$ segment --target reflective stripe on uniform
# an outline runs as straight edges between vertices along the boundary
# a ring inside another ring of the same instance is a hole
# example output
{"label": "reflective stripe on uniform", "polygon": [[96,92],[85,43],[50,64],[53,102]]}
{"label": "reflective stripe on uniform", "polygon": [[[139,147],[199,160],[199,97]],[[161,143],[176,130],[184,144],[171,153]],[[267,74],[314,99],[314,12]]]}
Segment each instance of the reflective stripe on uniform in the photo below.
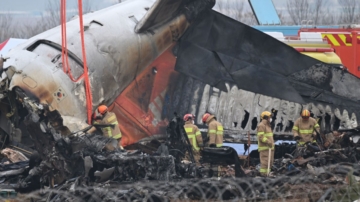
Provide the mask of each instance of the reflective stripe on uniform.
{"label": "reflective stripe on uniform", "polygon": [[260,146],[262,147],[258,147],[258,151],[263,151],[271,149],[272,149],[274,148],[270,148],[267,146]]}
{"label": "reflective stripe on uniform", "polygon": [[209,130],[209,133],[216,133],[216,130]]}
{"label": "reflective stripe on uniform", "polygon": [[258,149],[259,153],[261,151],[269,150],[270,149],[274,150],[274,146],[270,148],[271,147],[265,146],[259,146]]}
{"label": "reflective stripe on uniform", "polygon": [[[197,145],[196,139],[195,137],[196,135],[191,132],[193,132],[193,128],[191,127],[185,127],[185,130],[189,139],[189,140],[192,144],[193,148],[197,151],[201,150],[200,149]],[[198,132],[200,133],[199,130]]]}
{"label": "reflective stripe on uniform", "polygon": [[216,144],[216,147],[222,147],[223,146],[222,142],[221,144]]}
{"label": "reflective stripe on uniform", "polygon": [[268,173],[268,169],[266,168],[260,168],[260,173]]}
{"label": "reflective stripe on uniform", "polygon": [[202,134],[201,133],[200,131],[199,131],[197,131],[195,135],[197,136]]}
{"label": "reflective stripe on uniform", "polygon": [[258,132],[257,135],[261,135],[265,134],[265,132]]}
{"label": "reflective stripe on uniform", "polygon": [[265,142],[263,143],[267,142],[268,139],[265,137],[263,137],[262,140],[262,142]]}
{"label": "reflective stripe on uniform", "polygon": [[112,138],[117,139],[121,138],[122,136],[121,132],[120,134],[118,134],[112,137]]}
{"label": "reflective stripe on uniform", "polygon": [[320,127],[319,124],[317,124],[313,127],[315,128]]}
{"label": "reflective stripe on uniform", "polygon": [[272,137],[273,135],[273,133],[264,133],[264,136],[267,137]]}
{"label": "reflective stripe on uniform", "polygon": [[104,127],[103,130],[106,134],[107,133],[108,138],[109,137],[112,137],[112,132],[110,127]]}
{"label": "reflective stripe on uniform", "polygon": [[197,147],[196,138],[195,140],[195,135],[193,134],[188,134],[189,141],[192,143],[193,148],[197,151],[200,151],[198,150],[201,148]]}
{"label": "reflective stripe on uniform", "polygon": [[110,122],[116,120],[116,116],[114,115],[113,115],[107,119],[107,122],[110,123],[112,123]]}
{"label": "reflective stripe on uniform", "polygon": [[185,127],[186,134],[187,133],[192,133],[192,130],[194,130],[190,127]]}
{"label": "reflective stripe on uniform", "polygon": [[312,134],[314,130],[312,129],[310,130],[299,130],[300,134]]}

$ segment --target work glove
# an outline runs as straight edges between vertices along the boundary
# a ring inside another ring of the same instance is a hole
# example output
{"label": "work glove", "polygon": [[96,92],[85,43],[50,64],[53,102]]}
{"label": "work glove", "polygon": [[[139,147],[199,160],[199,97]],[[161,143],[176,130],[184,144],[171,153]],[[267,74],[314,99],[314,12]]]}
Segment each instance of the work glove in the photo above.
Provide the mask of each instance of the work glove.
{"label": "work glove", "polygon": [[271,149],[274,145],[274,143],[273,142],[269,142],[268,145]]}
{"label": "work glove", "polygon": [[103,117],[104,116],[97,111],[96,109],[93,115],[93,119],[96,120],[101,120]]}
{"label": "work glove", "polygon": [[297,141],[301,140],[301,137],[299,136],[297,136],[293,138]]}

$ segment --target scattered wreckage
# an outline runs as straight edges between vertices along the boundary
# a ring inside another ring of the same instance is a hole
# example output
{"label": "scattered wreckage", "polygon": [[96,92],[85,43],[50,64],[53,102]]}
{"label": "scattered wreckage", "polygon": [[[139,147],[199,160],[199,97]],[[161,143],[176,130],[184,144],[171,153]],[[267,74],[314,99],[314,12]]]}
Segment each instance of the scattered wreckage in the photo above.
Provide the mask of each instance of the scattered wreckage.
{"label": "scattered wreckage", "polygon": [[[234,149],[228,147],[218,148],[205,148],[202,152],[202,166],[196,166],[194,159],[189,162],[184,162],[185,153],[192,151],[183,127],[183,120],[176,116],[167,127],[167,135],[165,139],[153,137],[149,138],[127,147],[127,151],[118,149],[113,151],[109,151],[104,149],[109,139],[101,135],[91,134],[81,135],[82,131],[65,138],[60,136],[53,130],[46,133],[38,133],[37,139],[42,143],[35,146],[37,152],[30,150],[32,155],[27,154],[23,155],[17,151],[6,149],[2,152],[10,162],[0,164],[1,189],[6,190],[16,190],[19,199],[39,201],[62,201],[66,200],[89,201],[126,200],[166,201],[173,200],[187,201],[194,200],[245,200],[294,199],[306,198],[310,200],[326,199],[338,200],[342,198],[355,200],[360,180],[360,166],[357,159],[360,158],[360,142],[351,137],[359,135],[359,128],[346,131],[338,142],[341,148],[335,149],[320,148],[308,143],[306,147],[296,148],[295,144],[284,143],[276,146],[275,161],[273,168],[273,176],[268,178],[259,177],[259,172],[256,167],[260,163],[257,151],[252,151],[247,159],[240,159]],[[28,115],[24,121],[28,124],[35,125],[30,118],[34,116]],[[217,173],[211,168],[215,165],[223,168]]]}
{"label": "scattered wreckage", "polygon": [[[323,129],[336,130],[340,127],[351,128],[356,127],[360,109],[359,105],[360,80],[342,68],[324,63],[315,59],[299,53],[295,49],[268,35],[212,10],[216,0],[181,0],[177,1],[159,0],[130,0],[102,10],[79,16],[83,21],[83,26],[75,19],[31,38],[24,43],[12,49],[5,57],[6,61],[1,60],[0,105],[0,125],[3,135],[7,135],[19,142],[30,144],[25,140],[31,135],[21,122],[25,114],[23,97],[31,100],[36,105],[48,106],[50,113],[57,113],[63,121],[52,127],[63,135],[85,128],[91,121],[91,113],[101,104],[105,104],[116,114],[122,134],[122,146],[127,146],[147,137],[159,134],[165,134],[167,126],[175,111],[181,114],[192,113],[198,117],[195,122],[200,125],[200,117],[207,111],[217,116],[219,121],[224,125],[226,140],[234,142],[247,142],[247,131],[251,132],[251,142],[256,143],[255,131],[259,118],[259,112],[273,109],[278,112],[273,122],[275,135],[282,139],[291,138],[291,127],[302,108],[307,107],[319,121]],[[83,30],[85,39],[83,45],[80,38]],[[265,77],[271,84],[264,82]]]}

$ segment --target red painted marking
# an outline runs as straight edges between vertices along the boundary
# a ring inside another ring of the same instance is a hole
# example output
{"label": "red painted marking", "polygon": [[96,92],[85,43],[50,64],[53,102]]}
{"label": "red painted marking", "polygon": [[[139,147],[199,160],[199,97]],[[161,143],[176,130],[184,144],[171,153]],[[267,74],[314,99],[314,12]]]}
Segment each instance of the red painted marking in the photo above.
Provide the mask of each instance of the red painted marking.
{"label": "red painted marking", "polygon": [[[172,46],[161,55],[136,77],[136,78],[121,94],[108,109],[116,113],[122,135],[121,145],[126,146],[135,143],[141,139],[156,134],[165,134],[168,121],[167,119],[154,121],[154,115],[148,107],[152,101],[161,113],[162,112],[162,108],[156,104],[154,100],[167,88],[173,83],[177,81],[178,73],[174,70],[176,59],[172,53]],[[157,70],[152,86],[144,89],[144,85],[140,86],[137,83],[147,76],[154,66]],[[142,95],[143,91],[150,91],[152,92],[149,98],[143,99],[140,102],[133,98]],[[167,104],[163,102],[163,107]],[[134,95],[135,90],[137,94]]]}
{"label": "red painted marking", "polygon": [[7,40],[0,44],[0,50],[4,49],[2,48],[5,47],[5,46],[10,39]]}

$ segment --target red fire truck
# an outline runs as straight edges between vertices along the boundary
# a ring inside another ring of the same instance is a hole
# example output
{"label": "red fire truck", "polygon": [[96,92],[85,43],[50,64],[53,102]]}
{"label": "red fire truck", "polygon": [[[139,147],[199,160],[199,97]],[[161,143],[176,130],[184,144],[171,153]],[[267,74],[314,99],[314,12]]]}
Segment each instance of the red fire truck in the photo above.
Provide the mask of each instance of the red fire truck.
{"label": "red fire truck", "polygon": [[360,78],[360,26],[352,25],[354,26],[347,26],[342,28],[334,29],[310,28],[303,28],[299,29],[298,33],[299,37],[302,33],[320,33],[323,39],[325,39],[331,46],[335,52],[340,58],[345,68],[351,73]]}

